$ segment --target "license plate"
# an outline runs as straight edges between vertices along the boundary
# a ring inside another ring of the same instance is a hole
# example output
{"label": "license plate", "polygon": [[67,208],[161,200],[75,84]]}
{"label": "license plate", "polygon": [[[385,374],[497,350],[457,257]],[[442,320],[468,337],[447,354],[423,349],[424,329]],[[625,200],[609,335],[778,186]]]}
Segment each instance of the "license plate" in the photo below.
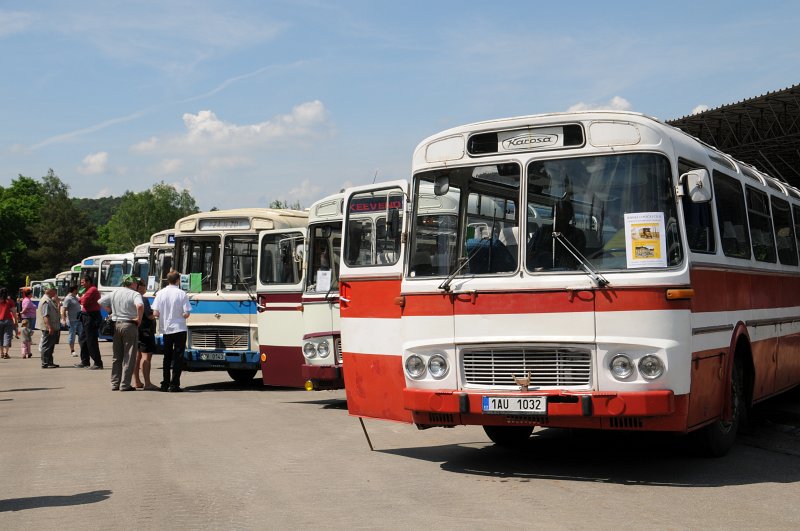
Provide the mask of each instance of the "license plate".
{"label": "license plate", "polygon": [[226,356],[224,352],[208,352],[210,353],[205,353],[205,358],[206,360],[215,361],[224,361],[226,360]]}
{"label": "license plate", "polygon": [[547,398],[544,396],[530,396],[526,397],[512,396],[482,396],[482,409],[484,413],[515,413],[538,414],[547,414]]}

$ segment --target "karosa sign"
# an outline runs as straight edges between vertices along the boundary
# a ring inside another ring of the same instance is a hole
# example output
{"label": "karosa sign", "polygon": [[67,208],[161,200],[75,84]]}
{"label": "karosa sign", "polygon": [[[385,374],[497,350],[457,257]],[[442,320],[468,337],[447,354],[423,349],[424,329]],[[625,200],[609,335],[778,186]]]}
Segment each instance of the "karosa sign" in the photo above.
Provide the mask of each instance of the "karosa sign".
{"label": "karosa sign", "polygon": [[[385,212],[387,209],[387,202],[386,198],[354,198],[350,203],[349,209],[351,213],[360,212]],[[398,198],[392,199],[391,197],[388,201],[388,209],[399,210],[403,208],[402,199]]]}

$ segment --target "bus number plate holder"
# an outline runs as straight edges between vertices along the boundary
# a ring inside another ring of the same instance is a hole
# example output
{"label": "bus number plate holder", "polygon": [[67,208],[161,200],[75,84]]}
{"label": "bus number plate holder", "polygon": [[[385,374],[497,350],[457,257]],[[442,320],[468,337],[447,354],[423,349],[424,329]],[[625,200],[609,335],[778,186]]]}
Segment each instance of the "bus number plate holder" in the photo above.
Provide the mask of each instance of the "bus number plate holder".
{"label": "bus number plate holder", "polygon": [[507,414],[511,413],[524,414],[532,414],[547,415],[547,396],[529,396],[525,397],[517,396],[482,396],[482,411],[486,414]]}

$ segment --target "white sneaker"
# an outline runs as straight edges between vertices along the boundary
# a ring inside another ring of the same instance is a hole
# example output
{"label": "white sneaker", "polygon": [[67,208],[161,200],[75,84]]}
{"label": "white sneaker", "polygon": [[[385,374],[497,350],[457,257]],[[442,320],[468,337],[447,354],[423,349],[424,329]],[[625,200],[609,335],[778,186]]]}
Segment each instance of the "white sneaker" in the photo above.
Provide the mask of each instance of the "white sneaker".
{"label": "white sneaker", "polygon": [[72,357],[78,357],[78,354],[73,351],[71,354]]}

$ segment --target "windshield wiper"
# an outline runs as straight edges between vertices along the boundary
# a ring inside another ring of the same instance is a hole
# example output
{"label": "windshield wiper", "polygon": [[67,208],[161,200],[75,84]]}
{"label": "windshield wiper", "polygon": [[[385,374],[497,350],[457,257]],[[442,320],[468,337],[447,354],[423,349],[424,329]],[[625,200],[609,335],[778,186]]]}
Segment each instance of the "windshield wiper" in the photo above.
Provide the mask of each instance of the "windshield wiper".
{"label": "windshield wiper", "polygon": [[561,232],[553,231],[552,236],[553,239],[561,243],[564,247],[579,263],[590,278],[595,282],[598,287],[602,288],[608,286],[610,283],[580,252]]}
{"label": "windshield wiper", "polygon": [[[446,292],[450,292],[450,283],[454,280],[455,276],[463,270],[478,253],[481,248],[480,242],[475,247],[469,256],[462,258],[462,262],[457,269],[454,270],[438,287],[438,289],[441,289]],[[492,243],[490,239],[490,248]]]}

